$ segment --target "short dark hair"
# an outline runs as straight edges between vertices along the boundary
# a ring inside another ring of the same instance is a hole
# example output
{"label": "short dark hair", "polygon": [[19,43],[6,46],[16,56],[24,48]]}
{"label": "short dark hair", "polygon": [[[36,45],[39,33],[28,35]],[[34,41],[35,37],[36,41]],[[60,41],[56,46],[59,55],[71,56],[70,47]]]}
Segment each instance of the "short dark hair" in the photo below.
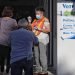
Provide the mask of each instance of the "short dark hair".
{"label": "short dark hair", "polygon": [[13,15],[13,8],[9,6],[5,6],[2,12],[2,17],[12,17]]}
{"label": "short dark hair", "polygon": [[34,10],[36,11],[40,11],[45,12],[44,8],[42,7],[38,7]]}

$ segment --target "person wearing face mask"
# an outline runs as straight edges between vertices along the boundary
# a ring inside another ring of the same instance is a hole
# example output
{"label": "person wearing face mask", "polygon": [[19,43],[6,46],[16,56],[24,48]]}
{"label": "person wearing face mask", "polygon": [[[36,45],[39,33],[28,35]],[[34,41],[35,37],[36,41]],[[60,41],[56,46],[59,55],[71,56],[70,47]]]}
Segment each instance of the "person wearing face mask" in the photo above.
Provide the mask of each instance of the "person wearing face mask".
{"label": "person wearing face mask", "polygon": [[[43,72],[47,72],[47,68],[48,70],[47,65],[47,57],[46,53],[47,49],[46,51],[47,47],[47,46],[49,42],[49,38],[48,33],[51,32],[51,28],[50,30],[51,26],[50,28],[50,22],[49,21],[44,15],[45,10],[41,7],[38,7],[35,9],[36,19],[34,19],[34,21],[32,23],[32,29],[36,36],[38,37],[39,41],[39,46],[34,46],[34,53],[36,65],[36,73]],[[41,61],[41,65],[40,63]],[[42,66],[42,70],[41,68]],[[39,62],[39,60],[40,60],[40,61]]]}

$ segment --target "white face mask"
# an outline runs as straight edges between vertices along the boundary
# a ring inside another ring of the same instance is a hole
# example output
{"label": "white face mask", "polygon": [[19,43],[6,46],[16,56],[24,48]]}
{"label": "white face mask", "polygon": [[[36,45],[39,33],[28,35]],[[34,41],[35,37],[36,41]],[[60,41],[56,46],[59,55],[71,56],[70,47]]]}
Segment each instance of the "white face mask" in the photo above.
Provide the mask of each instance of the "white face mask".
{"label": "white face mask", "polygon": [[36,15],[37,20],[38,19],[41,19],[41,16],[40,15]]}

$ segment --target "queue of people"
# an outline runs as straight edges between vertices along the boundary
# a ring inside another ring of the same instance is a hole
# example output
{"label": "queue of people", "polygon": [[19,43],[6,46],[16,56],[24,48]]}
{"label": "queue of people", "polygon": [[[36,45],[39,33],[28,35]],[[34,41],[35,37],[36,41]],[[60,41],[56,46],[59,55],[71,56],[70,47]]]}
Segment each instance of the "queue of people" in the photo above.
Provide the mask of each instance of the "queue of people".
{"label": "queue of people", "polygon": [[[2,74],[3,75],[5,63],[5,60],[7,60],[6,63],[6,72],[8,75],[11,68],[11,75],[22,75],[22,71],[24,70],[25,71],[25,75],[33,75],[33,51],[34,51],[34,59],[35,57],[36,68],[35,73],[37,73],[38,74],[44,72],[42,73],[47,73],[48,69],[47,60],[47,56],[46,52],[47,50],[47,46],[49,42],[49,37],[48,33],[51,32],[50,22],[49,21],[44,15],[45,10],[41,7],[36,8],[35,11],[36,16],[33,22],[30,20],[32,20],[31,17],[29,21],[28,21],[24,18],[19,20],[18,23],[15,19],[11,18],[13,17],[13,8],[12,8],[8,6],[4,7],[4,8],[2,12],[2,17],[0,19],[0,61],[1,73],[0,75]],[[34,47],[34,50],[32,51],[32,47]]]}

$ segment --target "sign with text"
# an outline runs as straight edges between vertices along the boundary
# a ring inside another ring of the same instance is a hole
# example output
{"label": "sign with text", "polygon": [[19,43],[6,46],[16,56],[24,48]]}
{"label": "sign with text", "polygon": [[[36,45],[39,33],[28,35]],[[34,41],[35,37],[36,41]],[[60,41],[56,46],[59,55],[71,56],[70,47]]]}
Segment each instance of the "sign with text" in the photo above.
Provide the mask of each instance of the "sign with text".
{"label": "sign with text", "polygon": [[57,70],[58,68],[57,72],[58,74],[56,75],[75,75],[75,3],[70,2],[72,3],[64,2],[62,3],[57,3]]}
{"label": "sign with text", "polygon": [[57,7],[58,11],[57,9],[57,15],[61,17],[60,19],[61,23],[60,26],[60,30],[62,35],[61,36],[62,39],[75,39],[75,8],[74,10],[75,6],[75,5],[72,4],[74,3],[58,3]]}

